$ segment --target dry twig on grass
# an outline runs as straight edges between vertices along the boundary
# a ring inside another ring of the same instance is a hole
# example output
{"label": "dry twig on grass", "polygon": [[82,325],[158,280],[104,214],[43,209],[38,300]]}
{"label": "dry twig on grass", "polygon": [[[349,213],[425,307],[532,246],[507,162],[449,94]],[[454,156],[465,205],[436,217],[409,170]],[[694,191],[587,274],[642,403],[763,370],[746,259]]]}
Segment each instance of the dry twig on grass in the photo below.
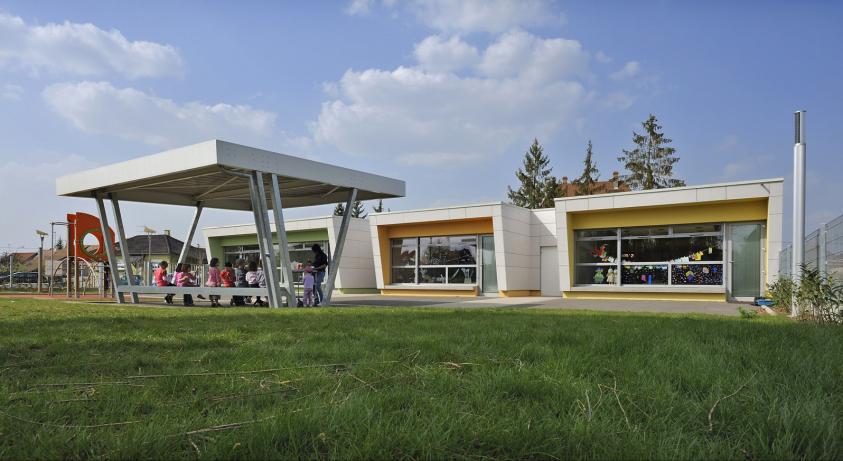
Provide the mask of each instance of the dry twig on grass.
{"label": "dry twig on grass", "polygon": [[174,374],[161,374],[139,375],[128,376],[124,379],[134,380],[135,379],[149,379],[179,377],[196,377],[219,376],[242,374],[255,374],[282,371],[313,368],[340,367],[344,369],[350,366],[369,364],[379,364],[400,363],[397,361],[384,361],[380,362],[366,362],[343,364],[338,363],[330,364],[307,365],[292,367],[275,368],[255,370],[233,371],[208,372],[198,373]]}
{"label": "dry twig on grass", "polygon": [[12,415],[1,410],[0,411],[0,415],[2,415],[18,421],[42,426],[66,429],[70,428],[73,429],[87,429],[109,427],[128,425],[143,422],[139,420],[120,422],[116,422],[91,425],[77,425],[57,424],[41,422],[27,419]]}
{"label": "dry twig on grass", "polygon": [[708,431],[709,433],[713,432],[713,415],[716,408],[720,402],[736,395],[754,378],[757,373],[758,372],[754,372],[750,378],[738,387],[735,391],[728,395],[717,399],[712,406],[708,414],[709,429]]}

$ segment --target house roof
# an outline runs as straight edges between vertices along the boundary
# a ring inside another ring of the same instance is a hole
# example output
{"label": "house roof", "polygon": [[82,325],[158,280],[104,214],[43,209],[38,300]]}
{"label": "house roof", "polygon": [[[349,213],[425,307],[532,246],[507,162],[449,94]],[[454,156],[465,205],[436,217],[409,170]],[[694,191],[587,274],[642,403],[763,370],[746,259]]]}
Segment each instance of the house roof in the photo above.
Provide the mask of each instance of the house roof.
{"label": "house roof", "polygon": [[[169,235],[163,234],[158,235],[138,235],[127,238],[127,245],[130,255],[145,255],[149,254],[156,255],[179,255],[184,245],[183,241],[177,239]],[[191,247],[189,251],[189,257],[201,259],[206,255],[203,249],[195,247]],[[119,255],[119,242],[117,245]]]}
{"label": "house roof", "polygon": [[212,140],[196,144],[60,177],[56,181],[57,195],[90,198],[95,192],[114,193],[118,199],[125,201],[193,206],[200,200],[205,208],[252,210],[248,180],[236,174],[254,171],[265,173],[264,182],[268,203],[272,203],[271,194],[270,173],[278,176],[283,208],[289,208],[338,203],[346,200],[351,189],[358,189],[357,200],[403,197],[405,193],[405,183],[399,180],[288,155],[217,140]]}
{"label": "house roof", "polygon": [[[627,192],[631,190],[628,184],[619,177],[619,172],[615,171],[611,179],[604,181],[595,181],[592,187],[591,193],[587,195],[593,195],[610,193]],[[559,195],[562,197],[571,197],[576,196],[580,193],[577,182],[569,182],[567,176],[562,178],[562,182],[559,186]]]}

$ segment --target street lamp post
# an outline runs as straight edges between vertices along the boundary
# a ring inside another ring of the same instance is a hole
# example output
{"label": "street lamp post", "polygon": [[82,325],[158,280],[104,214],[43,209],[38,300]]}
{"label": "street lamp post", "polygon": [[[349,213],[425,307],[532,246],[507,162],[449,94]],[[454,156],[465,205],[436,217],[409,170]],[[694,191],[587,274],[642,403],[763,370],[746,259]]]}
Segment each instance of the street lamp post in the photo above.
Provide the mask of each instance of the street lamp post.
{"label": "street lamp post", "polygon": [[42,287],[43,267],[44,267],[43,260],[43,244],[45,236],[48,235],[46,232],[40,230],[36,230],[36,234],[40,237],[40,245],[38,255],[39,260],[38,265],[38,281],[37,285],[39,295],[42,291]]}
{"label": "street lamp post", "polygon": [[[54,229],[56,225],[63,226],[67,226],[70,224],[66,222],[51,222],[51,257],[49,285],[49,293],[51,297],[53,293],[53,284],[55,273],[55,233]],[[66,255],[69,256],[69,250],[67,246],[65,246]],[[66,263],[69,264],[69,259],[68,261],[66,257]],[[68,271],[66,266],[66,276]],[[69,290],[68,292],[68,298],[69,296]],[[66,243],[69,245],[69,242]]]}
{"label": "street lamp post", "polygon": [[[805,256],[804,243],[805,221],[806,142],[805,135],[805,111],[798,111],[794,113],[795,127],[794,166],[793,176],[794,180],[793,205],[792,264],[791,271],[792,276],[795,281],[801,280],[802,274],[802,266]],[[794,292],[791,310],[791,316],[799,316],[799,310]]]}
{"label": "street lamp post", "polygon": [[144,276],[145,282],[149,285],[151,285],[151,268],[152,264],[151,255],[151,236],[157,232],[157,231],[147,226],[143,226],[143,232],[147,234],[148,240],[148,251],[144,270],[145,278]]}

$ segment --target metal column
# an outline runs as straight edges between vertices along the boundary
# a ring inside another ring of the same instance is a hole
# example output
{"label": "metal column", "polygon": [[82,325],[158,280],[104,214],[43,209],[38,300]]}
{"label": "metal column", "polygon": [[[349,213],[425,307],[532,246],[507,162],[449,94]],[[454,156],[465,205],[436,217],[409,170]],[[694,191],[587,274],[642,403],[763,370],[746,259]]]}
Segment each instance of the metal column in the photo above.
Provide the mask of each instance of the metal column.
{"label": "metal column", "polygon": [[279,183],[277,175],[271,174],[270,176],[272,188],[273,215],[274,217],[279,244],[279,250],[282,269],[286,283],[285,285],[288,292],[287,301],[287,307],[294,307],[296,304],[296,297],[289,251],[288,243],[283,215],[283,210]]}
{"label": "metal column", "polygon": [[189,249],[191,248],[192,240],[194,236],[203,207],[202,202],[197,202],[196,207],[191,225],[186,236],[183,247],[180,253],[179,258],[177,263],[181,264],[185,262],[189,253]]}
{"label": "metal column", "polygon": [[326,306],[330,305],[333,290],[341,258],[346,236],[350,221],[352,205],[356,200],[358,190],[355,188],[350,191],[341,223],[340,231],[337,237],[336,246],[333,253],[333,258],[329,265],[328,280],[325,289],[325,298],[321,305]]}
{"label": "metal column", "polygon": [[96,192],[95,195],[100,220],[101,230],[104,237],[106,253],[109,263],[111,273],[112,293],[117,298],[117,302],[121,304],[125,303],[123,293],[118,292],[118,280],[117,276],[119,272],[116,258],[113,246],[110,244],[108,220],[105,209],[104,202],[104,194],[101,192]]}
{"label": "metal column", "polygon": [[[795,116],[795,131],[794,164],[793,176],[794,180],[793,204],[792,267],[792,276],[795,281],[801,280],[801,271],[804,260],[805,212],[805,176],[806,154],[805,131],[805,111],[796,111]],[[792,303],[791,316],[799,315],[794,295],[794,302]]]}
{"label": "metal column", "polygon": [[[134,285],[133,270],[131,264],[130,256],[126,238],[118,199],[116,195],[109,192],[108,197],[112,204],[113,212],[123,261],[127,278],[127,282],[130,287]],[[132,303],[137,304],[139,303],[138,294],[134,292],[131,292]],[[111,276],[115,276],[114,272]]]}
{"label": "metal column", "polygon": [[258,171],[254,171],[253,175],[255,187],[255,197],[257,200],[257,214],[261,220],[255,224],[263,230],[263,239],[265,243],[264,256],[264,271],[270,299],[270,307],[277,308],[281,306],[281,301],[280,282],[278,278],[278,272],[275,257],[271,230],[267,216],[268,208],[266,198],[266,193],[262,173]]}

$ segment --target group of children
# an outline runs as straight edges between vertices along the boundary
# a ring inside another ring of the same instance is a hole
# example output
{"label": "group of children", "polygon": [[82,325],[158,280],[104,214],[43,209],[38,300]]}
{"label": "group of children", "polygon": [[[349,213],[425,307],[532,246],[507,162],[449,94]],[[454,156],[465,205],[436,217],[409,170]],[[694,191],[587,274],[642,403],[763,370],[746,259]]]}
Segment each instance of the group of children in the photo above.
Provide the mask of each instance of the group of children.
{"label": "group of children", "polygon": [[[219,258],[212,258],[209,264],[208,276],[205,287],[244,288],[266,288],[266,278],[261,266],[255,261],[238,260],[236,267],[230,262],[226,262],[222,271],[218,268]],[[199,286],[195,274],[191,272],[189,264],[177,264],[174,274],[170,276],[167,271],[168,265],[167,261],[162,261],[154,273],[154,281],[157,286],[162,287],[172,286],[181,287],[194,287]],[[312,266],[307,265],[304,270],[302,279],[304,291],[301,305],[308,307],[316,304],[314,297],[315,280]],[[229,306],[244,306],[248,304],[265,307],[269,305],[258,296],[252,304],[251,297],[237,296],[232,296]],[[212,307],[220,307],[220,295],[208,295]],[[184,294],[182,299],[185,306],[194,306],[192,295]],[[164,297],[166,304],[173,304],[173,294],[169,294]],[[196,296],[201,299],[206,299],[201,295]]]}

